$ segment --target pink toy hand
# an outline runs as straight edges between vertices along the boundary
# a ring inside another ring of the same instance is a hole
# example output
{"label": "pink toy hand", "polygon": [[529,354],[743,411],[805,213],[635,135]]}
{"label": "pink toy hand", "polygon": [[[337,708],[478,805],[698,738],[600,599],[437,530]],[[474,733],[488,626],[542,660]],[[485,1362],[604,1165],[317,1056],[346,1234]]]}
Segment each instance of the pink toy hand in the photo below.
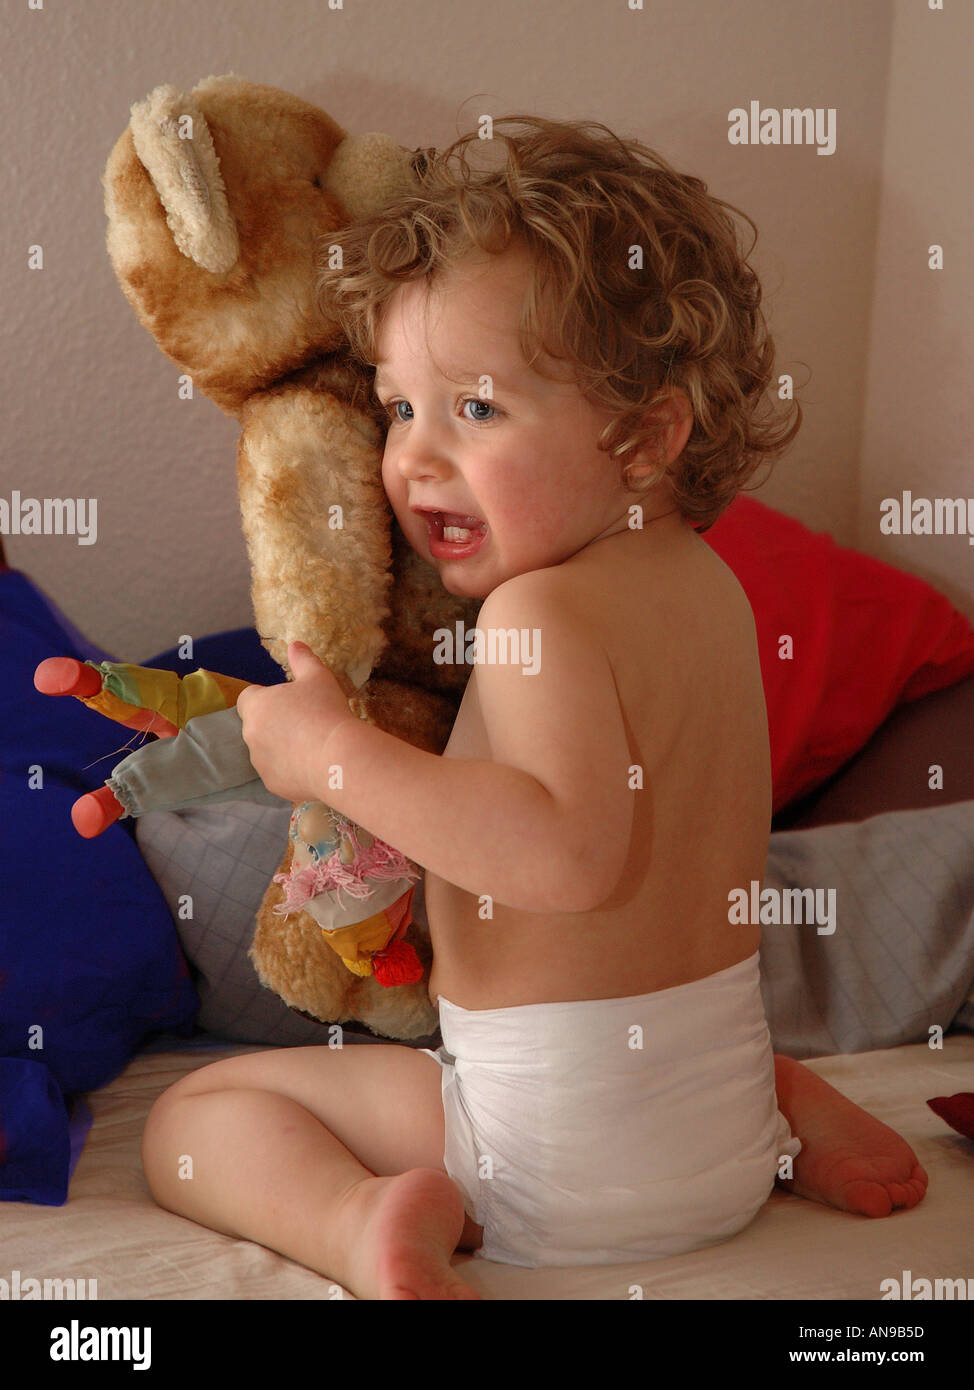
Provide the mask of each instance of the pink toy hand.
{"label": "pink toy hand", "polygon": [[[100,673],[93,667],[71,658],[52,657],[41,662],[34,672],[34,686],[41,693],[55,696],[72,695],[81,699],[91,698],[102,691],[103,679]],[[179,731],[171,722],[154,710],[136,706],[129,706],[131,713],[125,716],[118,714],[113,721],[141,732],[150,732],[162,737],[175,736]]]}
{"label": "pink toy hand", "polygon": [[[103,677],[95,668],[73,658],[52,657],[41,662],[34,672],[34,686],[41,693],[54,696],[71,695],[83,700],[99,694],[103,687]],[[110,789],[104,786],[79,798],[71,808],[72,824],[83,838],[94,838],[123,816],[124,809]],[[129,707],[132,712],[127,716],[119,714],[113,721],[132,729],[165,737],[175,736],[178,732],[175,726],[158,712],[140,707]]]}
{"label": "pink toy hand", "polygon": [[[164,739],[175,737],[193,718],[231,708],[248,682],[201,668],[184,676],[168,670],[121,662],[84,663],[70,658],[51,658],[39,664],[33,677],[36,690],[49,695],[72,695],[111,720],[143,734],[152,734]],[[80,798],[72,807],[72,820],[78,832],[87,838],[97,835],[125,813],[108,785]],[[149,754],[151,743],[129,754],[129,758],[138,758],[141,751]]]}

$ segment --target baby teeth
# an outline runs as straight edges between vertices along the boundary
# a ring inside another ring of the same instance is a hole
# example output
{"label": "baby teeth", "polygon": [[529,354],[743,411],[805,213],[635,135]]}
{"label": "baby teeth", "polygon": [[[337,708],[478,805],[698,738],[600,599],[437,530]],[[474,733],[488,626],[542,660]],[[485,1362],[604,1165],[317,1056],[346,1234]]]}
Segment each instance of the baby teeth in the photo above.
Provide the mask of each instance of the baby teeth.
{"label": "baby teeth", "polygon": [[444,540],[456,542],[463,542],[468,541],[473,531],[457,526],[445,526],[443,528],[443,536]]}

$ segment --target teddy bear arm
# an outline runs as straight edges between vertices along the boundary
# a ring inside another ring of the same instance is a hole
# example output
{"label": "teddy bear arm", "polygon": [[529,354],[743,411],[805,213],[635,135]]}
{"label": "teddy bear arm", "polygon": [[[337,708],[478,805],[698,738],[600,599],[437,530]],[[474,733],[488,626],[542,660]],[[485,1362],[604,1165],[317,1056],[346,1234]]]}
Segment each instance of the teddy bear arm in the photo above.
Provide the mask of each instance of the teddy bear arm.
{"label": "teddy bear arm", "polygon": [[388,510],[382,485],[379,437],[371,419],[329,393],[290,384],[254,396],[244,411],[238,453],[238,487],[243,528],[251,565],[253,607],[257,629],[270,655],[287,671],[287,644],[294,639],[306,643],[335,675],[347,694],[363,684],[386,645],[383,624],[388,614],[391,582]]}

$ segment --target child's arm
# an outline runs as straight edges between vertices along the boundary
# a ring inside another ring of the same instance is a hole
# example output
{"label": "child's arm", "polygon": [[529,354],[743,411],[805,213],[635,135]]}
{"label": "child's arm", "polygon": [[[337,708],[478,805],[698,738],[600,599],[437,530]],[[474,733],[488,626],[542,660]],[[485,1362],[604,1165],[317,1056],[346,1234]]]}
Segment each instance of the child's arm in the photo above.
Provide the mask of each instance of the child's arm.
{"label": "child's arm", "polygon": [[[342,721],[327,740],[314,770],[319,798],[442,878],[474,894],[488,894],[499,904],[534,912],[591,910],[611,893],[626,859],[633,815],[633,793],[628,786],[629,749],[611,667],[601,644],[580,622],[552,577],[539,570],[499,585],[481,607],[478,629],[527,631],[541,662],[535,675],[511,663],[478,664],[471,675],[492,759],[460,759],[429,754],[360,721]],[[341,790],[333,783],[335,767],[341,767]]]}

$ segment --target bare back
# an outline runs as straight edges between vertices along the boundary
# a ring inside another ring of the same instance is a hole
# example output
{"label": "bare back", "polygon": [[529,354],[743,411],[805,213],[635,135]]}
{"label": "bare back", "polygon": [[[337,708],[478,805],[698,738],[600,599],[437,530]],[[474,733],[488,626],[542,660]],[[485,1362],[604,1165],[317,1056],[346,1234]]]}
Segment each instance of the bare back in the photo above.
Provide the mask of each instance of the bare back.
{"label": "bare back", "polygon": [[[759,927],[728,924],[728,893],[764,877],[771,815],[771,780],[766,711],[752,611],[736,578],[710,547],[683,522],[655,535],[629,531],[595,542],[552,571],[563,585],[565,604],[598,635],[612,668],[633,766],[642,769],[642,789],[637,791],[628,853],[621,877],[612,893],[594,911],[550,914],[517,910],[494,903],[492,919],[481,920],[476,896],[427,871],[425,896],[435,957],[428,990],[468,1010],[643,994],[704,978],[752,955],[761,941]],[[475,666],[443,757],[491,759],[492,752],[479,709]]]}

